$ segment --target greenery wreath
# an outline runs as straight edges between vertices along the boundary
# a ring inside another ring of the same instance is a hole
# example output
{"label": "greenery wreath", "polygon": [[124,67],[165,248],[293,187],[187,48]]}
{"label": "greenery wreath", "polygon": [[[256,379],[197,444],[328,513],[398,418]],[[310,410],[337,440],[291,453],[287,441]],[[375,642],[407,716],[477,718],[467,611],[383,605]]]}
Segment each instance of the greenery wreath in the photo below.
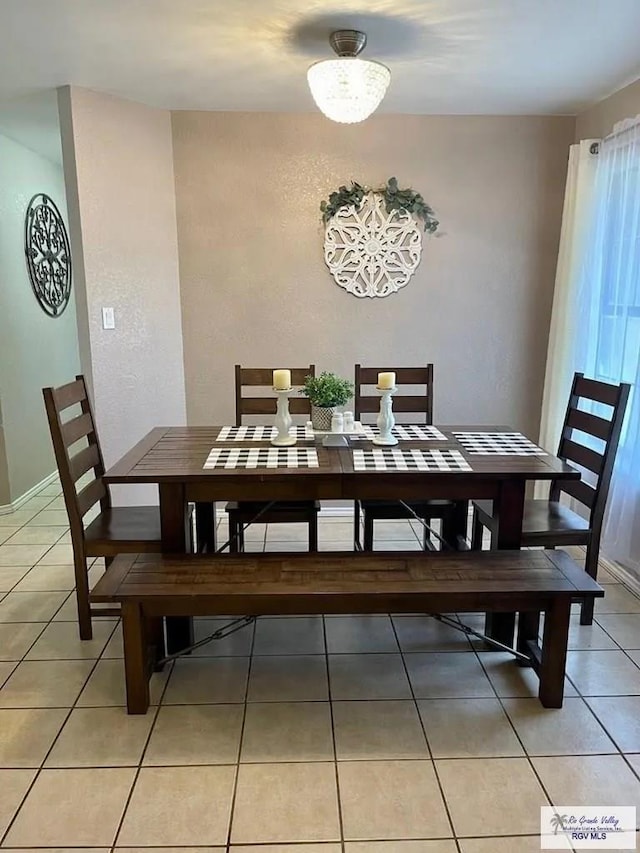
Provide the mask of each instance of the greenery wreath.
{"label": "greenery wreath", "polygon": [[433,234],[438,228],[439,222],[436,218],[433,210],[424,200],[421,194],[414,192],[411,188],[399,189],[396,177],[390,177],[384,187],[373,189],[352,181],[350,187],[340,186],[338,190],[331,193],[328,200],[322,200],[320,207],[322,214],[322,219],[325,224],[343,207],[353,205],[358,208],[367,192],[373,192],[383,195],[387,214],[399,210],[405,210],[423,221],[424,225],[424,231]]}

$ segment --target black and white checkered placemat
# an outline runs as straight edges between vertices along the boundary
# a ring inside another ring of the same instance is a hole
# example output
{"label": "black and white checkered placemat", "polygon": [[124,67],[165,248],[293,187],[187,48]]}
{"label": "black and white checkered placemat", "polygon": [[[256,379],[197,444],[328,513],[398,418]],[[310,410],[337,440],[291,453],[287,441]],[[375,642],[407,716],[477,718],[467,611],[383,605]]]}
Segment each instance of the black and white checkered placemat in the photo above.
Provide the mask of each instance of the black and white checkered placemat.
{"label": "black and white checkered placemat", "polygon": [[317,452],[315,448],[285,447],[271,447],[269,448],[212,448],[204,465],[204,469],[223,469],[284,468],[315,468],[319,467]]}
{"label": "black and white checkered placemat", "polygon": [[[401,441],[429,440],[446,441],[446,436],[440,432],[437,428],[429,425],[400,425],[396,424],[392,431],[393,435]],[[379,435],[379,430],[377,426],[373,425],[362,425],[360,433],[353,436],[355,438],[361,438],[370,440]]]}
{"label": "black and white checkered placemat", "polygon": [[471,471],[471,467],[459,451],[451,450],[386,447],[369,449],[353,449],[354,471],[380,470],[389,471]]}
{"label": "black and white checkered placemat", "polygon": [[[222,427],[216,439],[217,442],[230,441],[267,441],[274,437],[277,433],[276,427],[268,426],[252,425],[254,426],[226,426]],[[296,440],[314,440],[314,434],[312,429],[304,425],[297,425],[290,428],[289,434],[295,436]]]}
{"label": "black and white checkered placemat", "polygon": [[548,454],[520,433],[514,432],[490,432],[479,431],[475,432],[453,432],[454,436],[469,454],[484,455],[543,456]]}

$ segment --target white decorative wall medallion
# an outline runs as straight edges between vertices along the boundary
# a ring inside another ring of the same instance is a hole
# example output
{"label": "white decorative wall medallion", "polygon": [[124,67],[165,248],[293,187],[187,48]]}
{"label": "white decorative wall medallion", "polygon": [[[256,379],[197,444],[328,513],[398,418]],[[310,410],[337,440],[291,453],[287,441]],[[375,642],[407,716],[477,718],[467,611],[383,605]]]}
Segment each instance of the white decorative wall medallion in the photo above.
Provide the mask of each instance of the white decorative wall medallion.
{"label": "white decorative wall medallion", "polygon": [[420,262],[422,246],[422,234],[415,219],[406,209],[394,209],[387,213],[385,198],[381,192],[369,191],[364,193],[360,203],[340,207],[326,223],[324,249],[325,260],[336,283],[350,293],[358,297],[384,297],[396,292],[408,282]]}

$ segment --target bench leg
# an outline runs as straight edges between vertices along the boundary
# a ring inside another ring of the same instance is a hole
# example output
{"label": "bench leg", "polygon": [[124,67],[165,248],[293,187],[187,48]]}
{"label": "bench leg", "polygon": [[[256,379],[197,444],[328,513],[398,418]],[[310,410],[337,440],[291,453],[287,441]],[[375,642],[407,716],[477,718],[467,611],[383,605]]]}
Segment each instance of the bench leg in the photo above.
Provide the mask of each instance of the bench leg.
{"label": "bench leg", "polygon": [[213,553],[216,549],[215,527],[216,523],[215,514],[215,504],[211,502],[197,502],[195,505],[196,527],[196,549],[197,553]]}
{"label": "bench leg", "polygon": [[149,689],[149,670],[147,656],[147,645],[143,615],[140,605],[134,602],[122,602],[122,613],[127,709],[129,714],[145,714],[148,710],[150,698]]}
{"label": "bench leg", "polygon": [[564,684],[571,608],[571,602],[570,598],[555,600],[550,609],[546,611],[543,636],[542,659],[539,670],[540,683],[539,688],[539,698],[542,705],[548,708],[561,708],[563,703]]}

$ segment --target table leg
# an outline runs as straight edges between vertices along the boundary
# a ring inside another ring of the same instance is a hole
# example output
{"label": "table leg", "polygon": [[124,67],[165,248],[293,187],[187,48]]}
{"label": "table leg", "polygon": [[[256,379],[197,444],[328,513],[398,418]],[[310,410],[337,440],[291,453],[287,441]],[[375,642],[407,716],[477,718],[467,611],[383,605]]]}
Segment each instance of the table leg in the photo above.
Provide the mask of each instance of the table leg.
{"label": "table leg", "polygon": [[[501,483],[500,493],[494,503],[494,512],[498,518],[498,534],[492,542],[492,548],[517,550],[521,547],[522,527],[524,506],[525,480],[506,480]],[[508,646],[513,646],[515,626],[515,613],[487,613],[485,624],[485,634],[490,637]]]}
{"label": "table leg", "polygon": [[561,708],[563,703],[564,683],[571,609],[571,600],[567,599],[555,599],[550,610],[546,611],[543,635],[542,658],[539,674],[540,679],[539,692],[539,698],[542,705],[547,708]]}
{"label": "table leg", "polygon": [[210,553],[214,553],[216,549],[215,522],[215,504],[212,502],[198,502],[195,504],[196,524],[196,552],[201,553],[205,552]]}
{"label": "table leg", "polygon": [[149,663],[147,657],[147,639],[145,633],[145,625],[140,605],[136,602],[124,601],[122,605],[122,621],[127,709],[129,714],[145,714],[149,706]]}
{"label": "table leg", "polygon": [[[187,552],[188,532],[187,534],[188,515],[184,488],[182,483],[159,483],[162,548],[164,553],[183,554]],[[167,654],[174,654],[193,644],[194,640],[193,629],[193,621],[191,617],[167,617],[166,622]]]}
{"label": "table leg", "polygon": [[443,521],[442,532],[444,540],[455,550],[464,550],[466,545],[468,520],[469,501],[455,501],[454,505]]}

